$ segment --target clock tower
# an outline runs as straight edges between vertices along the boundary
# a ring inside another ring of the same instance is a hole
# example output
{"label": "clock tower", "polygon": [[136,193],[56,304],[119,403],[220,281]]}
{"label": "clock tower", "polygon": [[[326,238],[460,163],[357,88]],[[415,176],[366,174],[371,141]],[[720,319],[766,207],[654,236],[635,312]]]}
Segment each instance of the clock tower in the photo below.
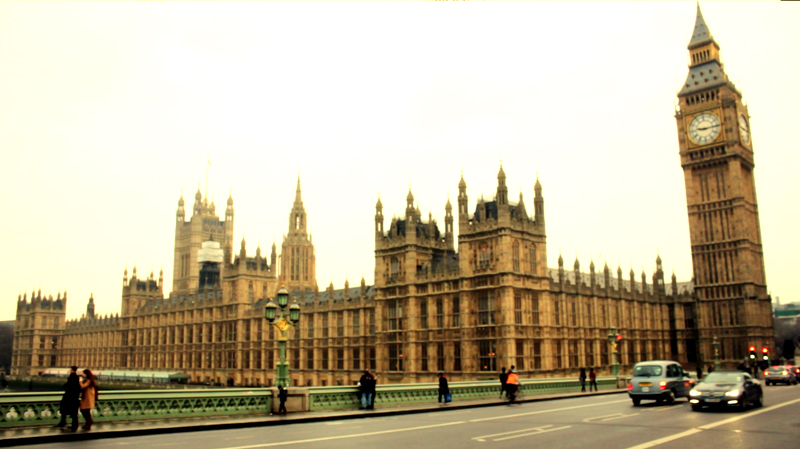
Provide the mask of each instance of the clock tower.
{"label": "clock tower", "polygon": [[677,123],[681,164],[684,172],[695,288],[698,309],[697,338],[700,353],[706,363],[714,361],[713,338],[718,337],[720,360],[732,362],[744,360],[749,345],[772,347],[774,343],[771,301],[767,290],[754,175],[754,156],[749,114],[741,93],[726,75],[720,56],[720,48],[705,22],[698,3],[695,27],[689,43],[689,73],[678,94],[679,101],[675,116]]}

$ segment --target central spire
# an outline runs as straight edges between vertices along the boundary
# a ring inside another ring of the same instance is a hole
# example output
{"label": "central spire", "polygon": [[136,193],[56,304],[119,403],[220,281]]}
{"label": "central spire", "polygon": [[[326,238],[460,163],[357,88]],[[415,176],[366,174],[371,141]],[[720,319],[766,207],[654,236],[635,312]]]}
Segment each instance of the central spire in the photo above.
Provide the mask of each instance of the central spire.
{"label": "central spire", "polygon": [[296,188],[295,205],[302,205],[301,184],[299,171],[298,170],[297,184]]}
{"label": "central spire", "polygon": [[692,36],[688,48],[690,50],[697,47],[711,42],[715,42],[708,27],[705,22],[698,1],[697,5],[696,20]]}

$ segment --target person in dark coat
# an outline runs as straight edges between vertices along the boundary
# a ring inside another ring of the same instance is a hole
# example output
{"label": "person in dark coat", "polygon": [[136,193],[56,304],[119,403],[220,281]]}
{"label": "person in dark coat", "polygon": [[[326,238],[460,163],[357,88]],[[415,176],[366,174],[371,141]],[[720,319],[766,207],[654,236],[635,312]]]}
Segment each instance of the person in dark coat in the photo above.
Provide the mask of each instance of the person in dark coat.
{"label": "person in dark coat", "polygon": [[66,426],[66,419],[68,415],[72,418],[71,430],[76,431],[78,427],[78,412],[80,404],[79,396],[82,390],[77,373],[77,367],[72,365],[67,381],[63,386],[65,391],[60,403],[61,421],[55,426],[62,428]]}
{"label": "person in dark coat", "polygon": [[376,376],[369,372],[370,379],[369,384],[369,391],[371,398],[369,404],[367,408],[370,409],[374,409],[374,405],[376,398],[377,373]]}
{"label": "person in dark coat", "polygon": [[[439,378],[438,401],[440,404],[443,403],[443,398],[445,395],[449,393],[449,388],[447,379],[443,373],[439,373],[438,378]],[[446,404],[445,400],[444,404]]]}
{"label": "person in dark coat", "polygon": [[501,384],[500,395],[500,399],[506,392],[506,387],[508,375],[506,372],[506,368],[502,366],[501,372],[499,376],[499,379]]}
{"label": "person in dark coat", "polygon": [[698,364],[696,367],[696,373],[698,381],[703,378],[703,372],[702,367]]}
{"label": "person in dark coat", "polygon": [[359,381],[359,385],[361,400],[361,409],[367,409],[371,405],[372,401],[372,384],[374,383],[374,379],[369,371],[370,370],[365,370],[361,377]]}
{"label": "person in dark coat", "polygon": [[278,413],[285,415],[287,411],[285,404],[288,398],[288,389],[284,388],[283,385],[279,385],[278,390],[279,388],[278,396],[280,403]]}
{"label": "person in dark coat", "polygon": [[586,392],[586,387],[585,389],[586,384],[587,376],[585,368],[581,368],[580,371],[579,375],[579,379],[581,387],[581,392]]}

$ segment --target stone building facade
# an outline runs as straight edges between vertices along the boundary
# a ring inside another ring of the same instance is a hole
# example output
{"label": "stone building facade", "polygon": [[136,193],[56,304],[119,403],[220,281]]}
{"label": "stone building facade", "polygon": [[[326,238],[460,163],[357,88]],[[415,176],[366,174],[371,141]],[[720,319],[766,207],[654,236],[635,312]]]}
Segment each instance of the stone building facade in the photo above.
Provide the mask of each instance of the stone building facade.
{"label": "stone building facade", "polygon": [[[612,272],[606,264],[599,271],[592,260],[585,272],[577,258],[568,270],[560,254],[557,268],[548,268],[544,195],[538,177],[533,186],[533,207],[529,213],[522,193],[517,201],[510,200],[503,167],[499,168],[495,196],[470,204],[463,174],[458,184],[457,218],[448,197],[442,230],[430,214],[424,219],[409,189],[404,216],[386,221],[379,197],[374,220],[375,257],[374,284],[351,287],[318,289],[315,271],[316,257],[299,181],[279,259],[274,242],[268,258],[259,248],[249,257],[243,238],[238,255],[233,253],[233,199],[229,196],[223,220],[198,190],[191,218],[187,218],[181,196],[176,216],[173,290],[165,296],[162,273],[139,278],[136,270],[124,273],[119,315],[96,317],[92,298],[80,319],[65,320],[66,295],[46,298],[39,292],[18,298],[12,366],[14,374],[33,374],[49,366],[80,365],[100,369],[180,370],[194,381],[236,385],[272,385],[278,352],[275,330],[264,320],[264,306],[282,284],[302,308],[299,326],[290,329],[287,356],[293,385],[342,385],[356,382],[362,369],[376,370],[384,382],[430,382],[443,370],[454,380],[494,378],[499,367],[515,365],[523,377],[572,375],[581,366],[609,372],[612,357],[607,339],[612,326],[623,336],[618,350],[623,371],[642,359],[675,359],[689,367],[713,361],[712,338],[720,338],[722,362],[732,367],[740,361],[748,345],[770,345],[772,337],[771,307],[766,288],[753,174],[752,149],[746,111],[739,93],[723,73],[717,48],[698,9],[695,31],[689,46],[692,63],[676,114],[689,208],[694,280],[678,283],[673,273],[668,282],[658,255],[652,275]],[[708,138],[715,119],[702,114],[712,114],[721,123],[719,135]],[[222,251],[221,263],[200,255]]]}

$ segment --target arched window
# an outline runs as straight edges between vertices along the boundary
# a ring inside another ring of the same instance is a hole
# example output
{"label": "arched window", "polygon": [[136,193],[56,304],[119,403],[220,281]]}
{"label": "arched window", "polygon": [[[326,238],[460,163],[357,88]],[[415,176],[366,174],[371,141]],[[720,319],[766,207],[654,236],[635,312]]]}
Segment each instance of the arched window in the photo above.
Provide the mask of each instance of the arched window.
{"label": "arched window", "polygon": [[391,277],[394,278],[398,277],[400,272],[400,265],[399,261],[396,257],[392,257],[391,260]]}
{"label": "arched window", "polygon": [[512,253],[513,271],[517,272],[520,270],[519,247],[519,241],[515,240],[512,246]]}
{"label": "arched window", "polygon": [[536,251],[535,247],[531,247],[529,251],[529,266],[530,274],[535,274],[536,272]]}

